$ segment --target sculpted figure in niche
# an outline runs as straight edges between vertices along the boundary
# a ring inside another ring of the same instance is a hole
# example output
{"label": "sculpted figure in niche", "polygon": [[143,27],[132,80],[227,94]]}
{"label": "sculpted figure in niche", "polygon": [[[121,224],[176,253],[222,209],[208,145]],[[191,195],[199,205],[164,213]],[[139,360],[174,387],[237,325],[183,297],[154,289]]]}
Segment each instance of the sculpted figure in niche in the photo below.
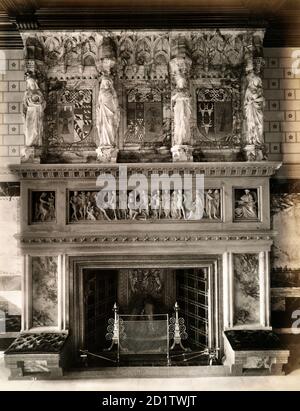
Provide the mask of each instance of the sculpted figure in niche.
{"label": "sculpted figure in niche", "polygon": [[207,216],[210,219],[217,219],[219,218],[220,208],[220,195],[219,190],[215,190],[209,189],[206,193],[206,204],[205,208]]}
{"label": "sculpted figure in niche", "polygon": [[107,76],[103,76],[100,84],[100,88],[98,97],[98,101],[96,113],[96,124],[98,132],[99,144],[97,144],[101,147],[115,147],[116,143],[117,133],[119,125],[120,119],[120,111],[118,101],[117,94],[114,88],[112,79]]}
{"label": "sculpted figure in niche", "polygon": [[235,217],[238,219],[257,219],[257,213],[256,200],[254,197],[255,193],[250,193],[250,190],[246,189],[245,194],[241,196],[240,201],[239,199],[237,203],[238,205],[235,209]]}
{"label": "sculpted figure in niche", "polygon": [[247,143],[252,145],[261,146],[264,144],[263,135],[263,114],[264,102],[262,81],[260,77],[252,70],[247,74],[247,86],[245,94],[244,103],[244,107],[246,122],[246,127]]}
{"label": "sculpted figure in niche", "polygon": [[174,113],[174,145],[179,145],[190,144],[191,140],[191,135],[190,122],[192,113],[191,104],[191,97],[189,91],[187,87],[187,82],[185,78],[181,76],[176,76],[176,89],[171,99],[173,107]]}
{"label": "sculpted figure in niche", "polygon": [[35,204],[35,211],[33,221],[36,222],[40,222],[53,221],[55,218],[55,197],[53,193],[51,192],[42,192]]}
{"label": "sculpted figure in niche", "polygon": [[43,122],[44,112],[46,105],[45,99],[38,85],[37,81],[33,77],[31,73],[26,73],[26,91],[24,96],[23,105],[23,112],[25,120],[25,145],[29,147],[32,146],[42,146]]}

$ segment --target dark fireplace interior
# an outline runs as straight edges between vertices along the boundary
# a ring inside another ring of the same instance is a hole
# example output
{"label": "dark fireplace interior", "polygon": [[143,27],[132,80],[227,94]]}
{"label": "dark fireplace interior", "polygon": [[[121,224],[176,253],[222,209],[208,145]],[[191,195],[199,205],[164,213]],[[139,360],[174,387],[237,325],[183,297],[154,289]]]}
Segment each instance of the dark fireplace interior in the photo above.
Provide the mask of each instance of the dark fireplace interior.
{"label": "dark fireplace interior", "polygon": [[[113,347],[112,351],[107,351],[111,343],[106,337],[109,320],[114,317],[113,306],[117,304],[119,314],[129,316],[125,318],[153,320],[159,314],[168,314],[170,318],[175,315],[174,306],[176,301],[179,306],[179,318],[183,318],[186,328],[187,338],[182,341],[183,346],[188,349],[190,353],[196,353],[209,347],[209,289],[208,272],[206,267],[198,268],[171,269],[167,268],[99,269],[83,269],[84,320],[83,331],[84,350],[92,354],[88,356],[88,365],[92,366],[97,365],[108,366],[112,363],[98,356],[115,360],[117,348]],[[128,356],[125,364],[134,364],[138,361],[144,364],[155,361],[158,357],[143,355]],[[182,361],[180,345],[176,344],[170,354],[176,354],[176,361]],[[197,363],[207,361],[207,355],[202,355],[196,359]],[[142,323],[135,321],[136,327],[141,327]],[[170,339],[170,346],[172,346],[172,339]]]}

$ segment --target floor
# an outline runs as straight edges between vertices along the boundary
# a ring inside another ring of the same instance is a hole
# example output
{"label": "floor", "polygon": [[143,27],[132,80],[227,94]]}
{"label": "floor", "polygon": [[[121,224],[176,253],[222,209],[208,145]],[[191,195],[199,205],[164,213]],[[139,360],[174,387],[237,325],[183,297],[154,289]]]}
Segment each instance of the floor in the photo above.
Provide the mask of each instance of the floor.
{"label": "floor", "polygon": [[295,390],[300,391],[300,368],[286,376],[243,377],[219,377],[183,378],[171,378],[167,379],[151,378],[139,378],[121,379],[117,378],[107,379],[74,379],[51,381],[8,381],[9,372],[4,366],[3,355],[0,354],[0,391],[14,391],[18,390],[23,391],[64,391],[68,390],[75,391],[143,391],[160,391],[163,386],[165,390],[172,391],[184,390],[195,391],[210,391],[219,390],[223,391],[230,390],[238,391],[257,390],[261,391],[266,390]]}

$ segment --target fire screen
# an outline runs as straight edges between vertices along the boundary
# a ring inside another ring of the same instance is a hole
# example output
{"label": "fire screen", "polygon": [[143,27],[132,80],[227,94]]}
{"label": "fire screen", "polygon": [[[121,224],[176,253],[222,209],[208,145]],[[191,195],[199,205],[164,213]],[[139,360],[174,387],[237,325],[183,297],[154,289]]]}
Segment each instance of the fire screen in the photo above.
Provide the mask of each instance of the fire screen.
{"label": "fire screen", "polygon": [[169,363],[169,318],[168,314],[159,314],[155,315],[119,315],[119,345],[118,343],[119,356],[126,355],[146,355],[150,354],[163,355],[167,356],[167,360]]}

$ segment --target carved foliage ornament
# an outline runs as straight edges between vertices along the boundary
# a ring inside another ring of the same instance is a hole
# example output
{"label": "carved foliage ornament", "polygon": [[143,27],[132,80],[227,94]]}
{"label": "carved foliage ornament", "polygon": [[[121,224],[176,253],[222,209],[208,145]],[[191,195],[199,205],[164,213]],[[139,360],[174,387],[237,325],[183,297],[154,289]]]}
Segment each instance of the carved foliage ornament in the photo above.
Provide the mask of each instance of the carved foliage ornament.
{"label": "carved foliage ornament", "polygon": [[195,68],[204,74],[211,67],[217,67],[225,73],[227,67],[236,67],[243,64],[246,53],[253,55],[254,61],[262,63],[262,50],[263,30],[236,30],[224,29],[222,30],[213,30],[183,31],[178,30],[149,32],[145,31],[120,31],[116,30],[112,32],[103,31],[91,32],[86,31],[78,32],[31,32],[21,33],[25,47],[25,59],[44,62],[52,75],[57,77],[61,74],[74,69],[84,71],[86,67],[94,67],[99,72],[104,72],[105,58],[111,61],[115,59],[119,77],[134,78],[165,78],[168,74],[168,66],[171,59],[170,45],[173,44],[173,57],[191,59]]}

